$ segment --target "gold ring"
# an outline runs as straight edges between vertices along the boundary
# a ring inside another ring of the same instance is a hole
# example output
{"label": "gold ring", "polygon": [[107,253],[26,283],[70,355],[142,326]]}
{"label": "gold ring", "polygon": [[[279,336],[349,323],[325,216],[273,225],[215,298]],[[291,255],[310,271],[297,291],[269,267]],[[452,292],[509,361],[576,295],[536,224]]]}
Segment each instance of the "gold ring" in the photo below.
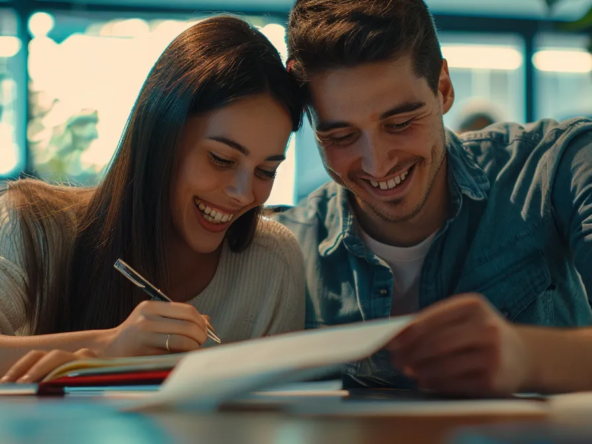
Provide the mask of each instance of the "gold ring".
{"label": "gold ring", "polygon": [[169,347],[169,339],[170,341],[171,334],[168,334],[165,345],[167,351],[170,352],[171,352],[170,348]]}

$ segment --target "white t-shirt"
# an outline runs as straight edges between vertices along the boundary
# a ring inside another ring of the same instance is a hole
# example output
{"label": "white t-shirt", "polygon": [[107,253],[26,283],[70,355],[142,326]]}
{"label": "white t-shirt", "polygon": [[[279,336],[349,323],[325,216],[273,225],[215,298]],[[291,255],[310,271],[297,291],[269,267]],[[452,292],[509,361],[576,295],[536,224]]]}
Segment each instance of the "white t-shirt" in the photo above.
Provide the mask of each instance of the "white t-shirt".
{"label": "white t-shirt", "polygon": [[362,230],[360,229],[363,241],[366,245],[373,253],[384,261],[391,269],[394,280],[393,297],[391,311],[392,316],[412,313],[417,311],[419,307],[419,289],[421,270],[426,256],[436,233],[434,233],[419,244],[414,246],[405,248],[388,245],[375,240]]}

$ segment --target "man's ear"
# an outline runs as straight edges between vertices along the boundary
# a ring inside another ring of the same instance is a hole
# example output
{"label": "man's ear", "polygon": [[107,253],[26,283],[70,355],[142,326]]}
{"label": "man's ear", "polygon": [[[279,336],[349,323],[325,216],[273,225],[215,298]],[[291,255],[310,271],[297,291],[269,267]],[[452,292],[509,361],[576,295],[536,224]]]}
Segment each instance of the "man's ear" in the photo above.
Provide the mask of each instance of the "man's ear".
{"label": "man's ear", "polygon": [[450,77],[448,65],[447,60],[443,59],[439,80],[438,90],[441,102],[442,112],[444,115],[450,110],[454,102],[455,94],[453,85]]}

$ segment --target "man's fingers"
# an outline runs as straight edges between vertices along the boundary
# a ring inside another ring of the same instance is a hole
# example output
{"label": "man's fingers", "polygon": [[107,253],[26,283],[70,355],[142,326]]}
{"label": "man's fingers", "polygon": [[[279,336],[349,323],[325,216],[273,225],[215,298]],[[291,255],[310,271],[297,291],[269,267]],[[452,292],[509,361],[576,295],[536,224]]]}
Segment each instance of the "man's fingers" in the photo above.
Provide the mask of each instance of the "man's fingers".
{"label": "man's fingers", "polygon": [[488,303],[483,296],[475,294],[468,294],[466,295],[458,295],[437,303],[421,312],[416,318],[387,345],[387,349],[395,352],[406,347],[413,347],[417,341],[421,340],[424,336],[436,334],[438,330],[476,317],[481,312],[485,312]]}
{"label": "man's fingers", "polygon": [[446,381],[461,377],[467,374],[486,372],[493,374],[498,365],[497,358],[494,351],[490,348],[482,348],[478,349],[473,349],[429,360],[425,360],[411,367],[412,371],[418,380],[426,384],[430,388],[435,382],[443,380]]}
{"label": "man's fingers", "polygon": [[0,380],[0,383],[4,383],[15,382],[28,372],[31,367],[43,357],[48,353],[44,351],[31,351],[24,356],[13,365]]}
{"label": "man's fingers", "polygon": [[498,336],[498,332],[494,325],[483,325],[479,319],[469,319],[456,325],[445,327],[431,335],[427,335],[417,340],[408,347],[404,346],[393,353],[393,361],[394,365],[400,368],[404,366],[414,366],[423,361],[429,360],[433,360],[462,352],[463,350],[481,348],[495,344]]}
{"label": "man's fingers", "polygon": [[426,381],[424,387],[445,395],[458,395],[475,397],[476,396],[502,395],[507,394],[500,392],[493,386],[491,377],[489,373],[484,371],[464,374],[447,379],[440,378],[430,381]]}

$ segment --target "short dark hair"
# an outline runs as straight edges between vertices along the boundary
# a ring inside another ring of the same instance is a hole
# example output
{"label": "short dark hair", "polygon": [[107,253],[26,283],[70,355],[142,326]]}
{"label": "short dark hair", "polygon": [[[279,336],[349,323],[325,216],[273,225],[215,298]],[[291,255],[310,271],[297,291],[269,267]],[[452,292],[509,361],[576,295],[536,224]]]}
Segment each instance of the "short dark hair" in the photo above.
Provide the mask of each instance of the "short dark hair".
{"label": "short dark hair", "polygon": [[442,55],[433,18],[423,0],[297,0],[290,14],[288,30],[289,69],[304,86],[312,75],[333,69],[358,66],[362,64],[396,59],[406,54],[411,54],[415,72],[419,77],[425,78],[434,93],[438,92],[439,76],[442,65]]}

